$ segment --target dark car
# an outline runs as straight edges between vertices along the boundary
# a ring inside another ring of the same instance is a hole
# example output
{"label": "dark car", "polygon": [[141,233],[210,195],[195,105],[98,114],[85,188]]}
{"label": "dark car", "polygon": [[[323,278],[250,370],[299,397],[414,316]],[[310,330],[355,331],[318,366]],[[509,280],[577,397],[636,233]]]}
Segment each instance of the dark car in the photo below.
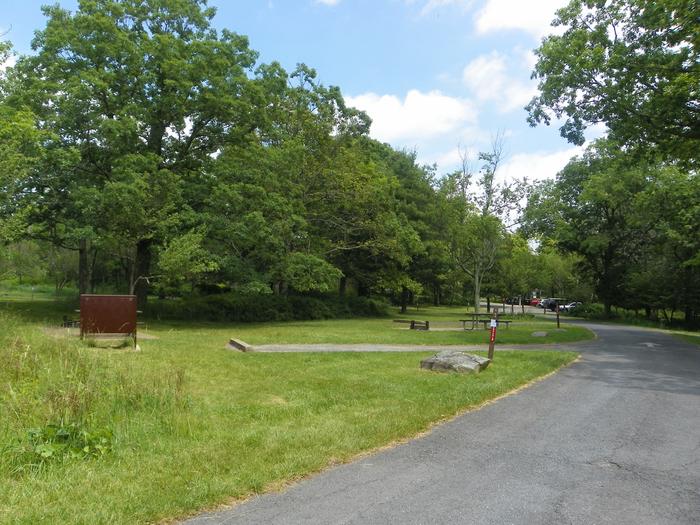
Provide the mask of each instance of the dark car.
{"label": "dark car", "polygon": [[541,303],[540,302],[540,307],[547,309],[551,311],[556,311],[557,304],[563,302],[563,300],[558,298],[546,298],[548,299],[543,299]]}
{"label": "dark car", "polygon": [[545,309],[548,309],[551,301],[553,300],[549,298],[544,298],[539,302],[538,307]]}

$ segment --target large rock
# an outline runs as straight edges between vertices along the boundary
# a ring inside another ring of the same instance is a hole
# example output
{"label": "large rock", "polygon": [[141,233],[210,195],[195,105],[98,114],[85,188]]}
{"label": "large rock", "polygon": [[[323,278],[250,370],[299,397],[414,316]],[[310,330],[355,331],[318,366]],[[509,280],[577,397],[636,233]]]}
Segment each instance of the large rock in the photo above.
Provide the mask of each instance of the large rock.
{"label": "large rock", "polygon": [[453,371],[461,373],[478,373],[486,368],[491,361],[487,358],[478,356],[459,351],[444,351],[421,361],[420,368],[436,371]]}

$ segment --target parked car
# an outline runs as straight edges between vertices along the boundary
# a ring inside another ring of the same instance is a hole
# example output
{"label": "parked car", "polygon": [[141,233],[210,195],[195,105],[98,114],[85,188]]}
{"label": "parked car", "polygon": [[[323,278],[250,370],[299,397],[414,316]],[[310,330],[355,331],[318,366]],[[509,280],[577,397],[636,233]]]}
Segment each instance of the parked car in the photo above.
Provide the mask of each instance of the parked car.
{"label": "parked car", "polygon": [[532,306],[538,306],[541,300],[540,298],[532,298],[529,303],[531,307]]}
{"label": "parked car", "polygon": [[538,307],[545,309],[549,308],[549,306],[551,299],[549,298],[544,298],[542,299],[541,299],[538,305]]}
{"label": "parked car", "polygon": [[557,304],[563,301],[561,300],[563,299],[555,298],[547,298],[542,300],[539,306],[545,309],[547,309],[551,311],[556,311]]}
{"label": "parked car", "polygon": [[582,305],[582,302],[577,301],[561,306],[560,307],[560,311],[568,313],[571,313],[571,311]]}

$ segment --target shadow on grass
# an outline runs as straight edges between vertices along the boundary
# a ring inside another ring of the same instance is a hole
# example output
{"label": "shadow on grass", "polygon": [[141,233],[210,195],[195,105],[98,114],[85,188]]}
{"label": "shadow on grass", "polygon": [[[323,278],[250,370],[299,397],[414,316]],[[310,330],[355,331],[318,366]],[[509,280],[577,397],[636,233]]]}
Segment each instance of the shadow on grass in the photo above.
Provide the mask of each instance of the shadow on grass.
{"label": "shadow on grass", "polygon": [[79,314],[75,311],[79,304],[77,299],[60,299],[48,300],[44,299],[30,300],[23,299],[19,300],[4,300],[0,301],[0,312],[5,312],[11,314],[19,320],[30,323],[40,323],[48,325],[60,325],[63,320],[63,316],[73,319],[79,318]]}

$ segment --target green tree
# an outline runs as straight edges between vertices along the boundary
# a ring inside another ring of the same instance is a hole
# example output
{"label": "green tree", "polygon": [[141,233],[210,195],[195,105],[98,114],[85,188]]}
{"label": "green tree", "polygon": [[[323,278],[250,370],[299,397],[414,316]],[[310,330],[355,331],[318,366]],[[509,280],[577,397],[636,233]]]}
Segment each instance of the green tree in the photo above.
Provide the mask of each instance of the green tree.
{"label": "green tree", "polygon": [[571,0],[567,6],[559,10],[553,24],[564,29],[564,34],[546,37],[536,52],[538,60],[532,76],[539,79],[539,93],[527,106],[530,124],[549,123],[554,119],[567,118],[560,129],[562,136],[577,144],[583,144],[585,126],[601,122],[610,129],[611,137],[623,144],[655,148],[667,157],[697,165],[700,146],[700,6],[696,0]]}
{"label": "green tree", "polygon": [[[526,239],[518,234],[512,234],[507,236],[506,248],[506,254],[499,263],[498,280],[501,284],[502,291],[508,297],[512,298],[519,295],[523,301],[525,293],[535,288],[534,277],[535,256],[530,249]],[[514,305],[511,303],[511,314],[514,310]]]}
{"label": "green tree", "polygon": [[[137,292],[141,303],[145,300],[153,246],[162,241],[163,222],[177,223],[186,203],[179,200],[191,182],[194,187],[201,170],[224,145],[241,140],[256,129],[247,76],[256,59],[245,38],[224,29],[219,35],[210,25],[215,12],[202,0],[80,0],[75,14],[54,5],[43,9],[48,19],[45,29],[37,33],[32,45],[37,54],[19,58],[7,101],[16,107],[30,107],[38,117],[41,127],[53,131],[57,137],[54,147],[75,148],[80,158],[63,178],[74,199],[64,205],[82,226],[93,225],[93,217],[119,214],[123,219],[117,224],[105,221],[93,229],[96,236],[116,235],[133,245]],[[50,207],[52,202],[41,202],[41,206]]]}
{"label": "green tree", "polygon": [[502,161],[503,149],[503,139],[500,133],[493,140],[491,151],[479,153],[478,159],[482,164],[478,172],[474,168],[474,163],[467,155],[463,155],[461,169],[445,177],[441,183],[440,191],[444,207],[443,213],[446,223],[444,233],[453,265],[472,281],[475,311],[479,312],[481,288],[490,273],[496,266],[498,261],[506,252],[506,231],[505,222],[509,222],[517,211],[528,187],[527,181],[497,182],[496,173]]}
{"label": "green tree", "polygon": [[[211,253],[203,248],[204,232],[193,230],[170,240],[164,244],[158,255],[158,269],[160,273],[157,278],[172,286],[183,281],[187,281],[194,285],[201,276],[218,269],[218,263],[212,258]],[[132,286],[136,285],[132,278]]]}
{"label": "green tree", "polygon": [[0,257],[2,263],[0,266],[0,277],[7,278],[13,278],[17,280],[18,284],[37,284],[47,275],[47,266],[40,247],[35,241],[23,240],[8,245],[2,250],[5,252],[4,257]]}
{"label": "green tree", "polygon": [[[700,225],[700,179],[696,172],[682,171],[676,167],[660,165],[656,168],[653,181],[640,196],[638,204],[638,219],[641,228],[652,233],[650,246],[643,253],[644,263],[636,266],[636,279],[630,288],[632,293],[646,296],[649,301],[641,305],[665,308],[670,306],[684,311],[686,324],[693,325],[700,310]],[[661,297],[665,302],[659,305]]]}
{"label": "green tree", "polygon": [[[554,185],[545,185],[550,194],[529,205],[525,217],[528,231],[538,231],[546,237],[555,239],[559,248],[565,251],[577,253],[582,257],[582,267],[592,278],[598,296],[604,304],[606,315],[610,314],[611,308],[622,294],[622,286],[631,261],[637,256],[648,237],[648,233],[637,220],[637,199],[648,183],[651,173],[648,166],[636,163],[613,142],[601,140],[593,144],[582,157],[572,159],[558,175]],[[541,205],[545,212],[532,208]],[[558,290],[559,285],[552,281]]]}

